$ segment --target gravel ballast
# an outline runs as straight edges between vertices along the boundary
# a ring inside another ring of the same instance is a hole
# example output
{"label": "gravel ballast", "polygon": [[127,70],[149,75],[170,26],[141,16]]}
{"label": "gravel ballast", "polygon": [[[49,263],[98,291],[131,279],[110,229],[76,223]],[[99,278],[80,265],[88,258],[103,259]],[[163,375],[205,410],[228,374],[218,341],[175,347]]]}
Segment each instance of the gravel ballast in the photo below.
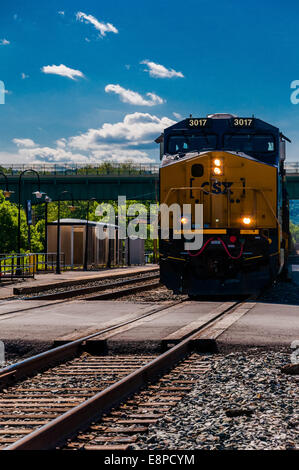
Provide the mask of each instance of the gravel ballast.
{"label": "gravel ballast", "polygon": [[190,393],[183,398],[176,407],[171,409],[158,423],[150,427],[148,435],[140,437],[136,449],[166,449],[247,450],[282,450],[299,448],[299,423],[298,392],[299,376],[292,376],[281,373],[281,368],[290,362],[291,350],[285,350],[268,352],[255,349],[223,355],[206,356],[213,367],[209,373],[198,377],[196,384]]}

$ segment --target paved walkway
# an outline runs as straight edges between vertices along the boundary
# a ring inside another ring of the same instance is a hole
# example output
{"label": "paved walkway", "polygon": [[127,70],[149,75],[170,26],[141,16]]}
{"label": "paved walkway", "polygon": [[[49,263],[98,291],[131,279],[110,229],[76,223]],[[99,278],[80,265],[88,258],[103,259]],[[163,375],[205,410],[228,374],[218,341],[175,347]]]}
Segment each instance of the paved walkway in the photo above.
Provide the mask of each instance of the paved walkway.
{"label": "paved walkway", "polygon": [[[73,301],[64,303],[40,301],[2,300],[0,304],[0,339],[7,345],[18,347],[26,346],[30,349],[35,344],[42,348],[52,345],[54,340],[67,335],[81,336],[126,320],[135,318],[140,315],[159,307],[159,303],[134,303],[126,301]],[[273,300],[256,301],[255,305],[217,338],[218,346],[226,348],[267,347],[289,347],[294,340],[299,340],[299,308],[296,287],[290,284],[292,291],[296,294],[293,298],[281,299],[280,294]],[[188,325],[206,318],[210,311],[216,307],[217,303],[188,301],[148,317],[140,324],[123,329],[108,340],[111,346],[131,343],[144,345],[158,343],[165,338]],[[144,267],[137,267],[107,270],[99,272],[74,272],[64,273],[58,278],[65,281],[70,281],[82,278],[101,278],[119,274],[124,274],[156,269],[156,265]],[[39,275],[35,281],[29,281],[25,285],[40,283],[57,282],[58,275],[53,274]],[[299,265],[294,263],[292,273],[297,277]],[[20,311],[25,307],[29,310],[24,312]]]}
{"label": "paved walkway", "polygon": [[299,305],[290,305],[275,303],[269,303],[257,302],[254,308],[235,323],[218,338],[217,341],[220,347],[234,347],[238,348],[247,347],[290,347],[292,342],[299,339]]}
{"label": "paved walkway", "polygon": [[30,287],[50,285],[54,285],[60,282],[70,283],[73,281],[87,280],[85,279],[95,280],[117,276],[123,276],[127,274],[132,274],[140,272],[149,272],[158,268],[158,265],[146,265],[144,266],[139,266],[105,269],[98,271],[70,271],[62,272],[59,276],[55,273],[51,272],[44,274],[37,274],[34,279],[29,279],[18,282],[13,282],[9,284],[3,283],[0,287],[0,300],[13,296],[13,289],[16,288]]}
{"label": "paved walkway", "polygon": [[[142,314],[154,310],[162,304],[136,303],[121,301],[81,301],[77,300],[64,303],[48,303],[44,301],[33,301],[9,300],[0,302],[0,339],[15,350],[21,349],[25,346],[30,350],[37,346],[43,349],[52,345],[54,340],[71,340],[137,317]],[[294,340],[299,340],[299,306],[274,303],[257,302],[253,307],[218,337],[217,342],[220,348],[275,347],[289,347]],[[199,323],[208,320],[209,314],[218,307],[220,303],[188,301],[165,309],[150,316],[135,325],[126,326],[119,332],[112,332],[107,339],[110,348],[116,347],[120,349],[134,346],[141,350],[152,347],[160,347],[161,341],[189,325],[191,331],[196,329]],[[26,307],[28,311],[21,311]]]}

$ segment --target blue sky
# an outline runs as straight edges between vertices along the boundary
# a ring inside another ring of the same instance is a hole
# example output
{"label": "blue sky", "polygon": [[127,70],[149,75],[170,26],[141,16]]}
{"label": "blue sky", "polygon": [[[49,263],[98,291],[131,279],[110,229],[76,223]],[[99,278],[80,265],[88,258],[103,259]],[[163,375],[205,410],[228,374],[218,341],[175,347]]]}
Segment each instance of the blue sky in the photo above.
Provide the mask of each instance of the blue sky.
{"label": "blue sky", "polygon": [[288,160],[299,160],[299,106],[291,103],[291,82],[299,79],[298,31],[299,3],[292,0],[284,3],[279,0],[241,2],[236,0],[219,1],[189,0],[182,2],[177,0],[142,2],[133,0],[106,2],[92,0],[78,1],[54,1],[49,2],[25,1],[11,1],[1,6],[0,29],[0,78],[6,86],[5,105],[0,105],[0,163],[49,162],[72,161],[77,162],[111,160],[158,161],[158,149],[153,140],[163,128],[175,121],[190,114],[201,116],[215,112],[229,112],[244,116],[253,114],[279,127],[293,142],[288,148]]}

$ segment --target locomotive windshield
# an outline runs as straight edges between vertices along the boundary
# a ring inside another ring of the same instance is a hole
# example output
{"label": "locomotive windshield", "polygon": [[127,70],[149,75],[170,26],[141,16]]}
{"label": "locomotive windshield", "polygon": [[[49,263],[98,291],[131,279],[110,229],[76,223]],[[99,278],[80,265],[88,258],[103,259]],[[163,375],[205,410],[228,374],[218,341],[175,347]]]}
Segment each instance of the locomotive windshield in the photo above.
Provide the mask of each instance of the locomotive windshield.
{"label": "locomotive windshield", "polygon": [[168,142],[167,149],[167,153],[171,154],[186,153],[194,151],[212,150],[216,149],[217,145],[217,136],[213,134],[200,134],[195,135],[174,135],[169,137]]}
{"label": "locomotive windshield", "polygon": [[248,154],[269,154],[275,152],[275,147],[274,136],[270,135],[248,134],[225,134],[224,137],[224,146],[223,146],[225,150],[230,150],[247,153]]}

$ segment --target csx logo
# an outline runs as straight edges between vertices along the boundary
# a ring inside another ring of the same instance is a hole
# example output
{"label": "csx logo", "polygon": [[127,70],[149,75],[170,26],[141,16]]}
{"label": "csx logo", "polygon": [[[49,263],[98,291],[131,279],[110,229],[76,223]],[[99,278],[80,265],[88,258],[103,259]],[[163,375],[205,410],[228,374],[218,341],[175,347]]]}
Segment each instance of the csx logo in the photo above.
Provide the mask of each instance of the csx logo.
{"label": "csx logo", "polygon": [[211,187],[211,189],[207,186],[211,186],[209,182],[205,182],[200,186],[203,188],[207,187],[208,190],[213,194],[233,194],[233,191],[230,189],[233,184],[233,182],[214,182]]}

